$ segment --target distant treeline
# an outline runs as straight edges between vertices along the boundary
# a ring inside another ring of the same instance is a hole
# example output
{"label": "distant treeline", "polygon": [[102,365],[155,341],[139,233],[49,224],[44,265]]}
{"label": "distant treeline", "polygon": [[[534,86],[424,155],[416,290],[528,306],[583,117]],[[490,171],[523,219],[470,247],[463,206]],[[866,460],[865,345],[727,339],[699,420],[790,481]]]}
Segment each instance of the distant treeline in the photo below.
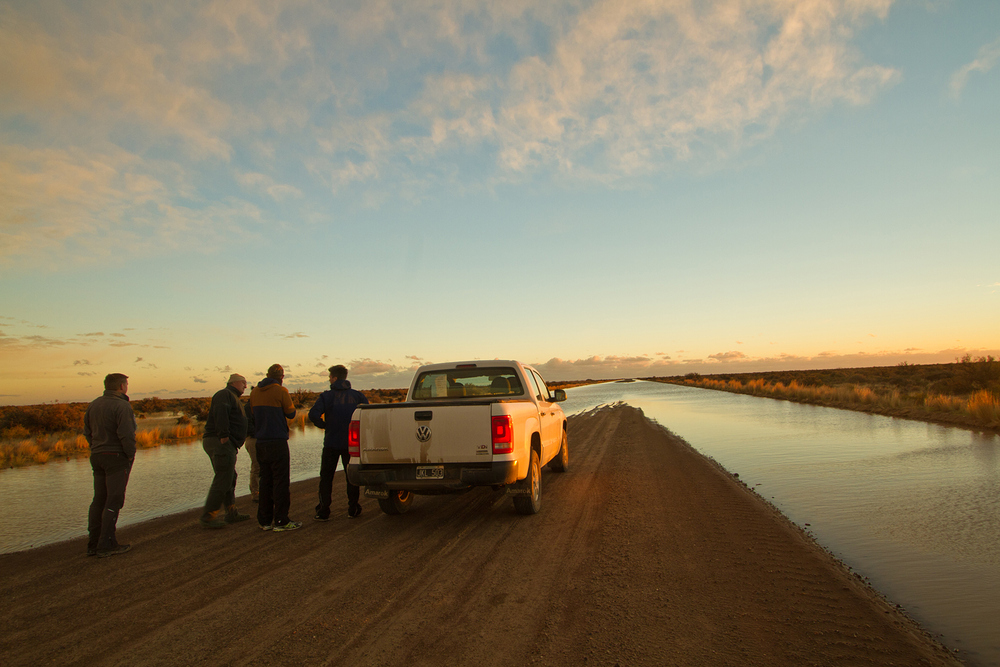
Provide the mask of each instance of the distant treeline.
{"label": "distant treeline", "polygon": [[692,373],[682,376],[644,378],[651,380],[754,395],[934,422],[1000,431],[1000,361],[989,356],[975,358],[967,355],[950,364],[912,365],[906,363],[890,367],[882,367],[701,375]]}
{"label": "distant treeline", "polygon": [[[861,384],[874,388],[895,388],[901,391],[954,396],[964,396],[980,390],[1000,391],[1000,361],[990,356],[974,358],[969,354],[952,363],[919,365],[903,363],[896,366],[745,373],[718,373],[704,376],[719,380],[739,380],[743,382],[760,379],[768,383],[783,383],[787,385],[793,381],[802,386],[837,386],[847,384]],[[701,375],[692,373],[682,376],[655,379],[698,379]]]}

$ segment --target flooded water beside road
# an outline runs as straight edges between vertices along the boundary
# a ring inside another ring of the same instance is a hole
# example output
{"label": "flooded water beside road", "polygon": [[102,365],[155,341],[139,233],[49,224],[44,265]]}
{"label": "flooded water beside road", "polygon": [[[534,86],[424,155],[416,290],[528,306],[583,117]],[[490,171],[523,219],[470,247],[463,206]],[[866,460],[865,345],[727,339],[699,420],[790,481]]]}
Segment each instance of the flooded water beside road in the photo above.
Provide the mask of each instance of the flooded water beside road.
{"label": "flooded water beside road", "polygon": [[[89,459],[85,457],[22,468],[0,470],[0,505],[8,509],[16,520],[0,523],[0,553],[7,553],[85,536],[88,509],[93,495],[93,479]],[[120,514],[119,527],[202,506],[213,476],[210,462],[202,447],[201,439],[190,442],[138,450],[127,488],[125,506]],[[318,477],[324,432],[309,425],[303,429],[294,429],[290,439],[291,481]],[[249,455],[241,448],[237,462],[237,504],[243,512],[255,515],[256,510],[249,498]],[[291,517],[300,520],[308,517]]]}
{"label": "flooded water beside road", "polygon": [[[594,384],[569,390],[564,409],[569,414],[620,401],[631,404],[742,479],[893,602],[900,605],[970,666],[1000,665],[1000,477],[1000,437],[960,429],[770,399],[648,382]],[[87,510],[92,496],[92,475],[86,458],[0,472],[0,502],[16,519],[0,524],[0,552],[16,551],[85,535]],[[138,452],[121,518],[121,526],[201,506],[213,475],[200,441]],[[309,427],[294,432],[290,445],[293,481],[318,476],[323,431]],[[238,503],[243,511],[252,510],[247,487],[249,459],[241,450],[238,462]]]}

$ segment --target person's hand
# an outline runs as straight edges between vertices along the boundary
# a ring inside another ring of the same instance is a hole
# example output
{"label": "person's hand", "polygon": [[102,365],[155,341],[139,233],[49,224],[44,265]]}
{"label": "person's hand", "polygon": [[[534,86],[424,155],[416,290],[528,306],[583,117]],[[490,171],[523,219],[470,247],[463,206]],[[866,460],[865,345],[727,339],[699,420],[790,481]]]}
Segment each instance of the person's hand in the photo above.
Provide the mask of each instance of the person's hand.
{"label": "person's hand", "polygon": [[222,444],[226,444],[229,442],[229,438],[228,437],[224,437],[220,439],[220,441]]}

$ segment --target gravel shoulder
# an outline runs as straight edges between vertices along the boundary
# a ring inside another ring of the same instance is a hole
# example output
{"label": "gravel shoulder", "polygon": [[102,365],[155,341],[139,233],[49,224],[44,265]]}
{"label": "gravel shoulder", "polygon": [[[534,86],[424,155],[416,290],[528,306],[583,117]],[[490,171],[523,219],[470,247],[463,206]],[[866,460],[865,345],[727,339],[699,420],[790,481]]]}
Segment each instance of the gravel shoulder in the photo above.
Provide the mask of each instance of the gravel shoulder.
{"label": "gravel shoulder", "polygon": [[317,480],[293,483],[291,516],[305,523],[301,530],[276,534],[258,530],[255,520],[212,532],[198,527],[196,510],[121,529],[120,539],[133,545],[131,553],[106,559],[86,558],[83,539],[0,557],[0,649],[5,665],[575,665],[796,666],[807,665],[960,665],[949,653],[738,480],[629,406],[612,406],[570,418],[571,471],[542,473],[542,513],[520,517],[505,494],[482,488],[457,496],[418,496],[408,515],[383,516],[374,500],[363,499],[364,514],[356,520],[337,514],[326,524],[311,521]]}

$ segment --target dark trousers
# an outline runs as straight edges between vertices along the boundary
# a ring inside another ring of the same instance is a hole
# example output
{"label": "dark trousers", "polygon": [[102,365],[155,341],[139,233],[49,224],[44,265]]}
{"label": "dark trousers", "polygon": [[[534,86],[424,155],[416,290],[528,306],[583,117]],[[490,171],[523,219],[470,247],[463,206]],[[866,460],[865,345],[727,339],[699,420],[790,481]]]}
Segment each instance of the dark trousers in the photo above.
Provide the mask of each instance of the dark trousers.
{"label": "dark trousers", "polygon": [[230,442],[224,443],[217,437],[205,436],[203,440],[203,448],[211,460],[214,473],[214,477],[208,493],[204,509],[206,515],[235,505],[235,491],[237,480],[236,466],[238,451]]}
{"label": "dark trousers", "polygon": [[287,524],[289,520],[288,514],[290,503],[289,487],[290,483],[290,458],[287,440],[257,440],[256,447],[257,458],[260,469],[259,491],[258,522],[262,525],[274,524],[280,526]]}
{"label": "dark trousers", "polygon": [[[319,487],[319,503],[316,507],[317,515],[323,519],[330,517],[330,509],[332,502],[332,495],[333,481],[338,461],[342,462],[345,476],[350,457],[349,452],[335,450],[329,447],[324,447],[322,451]],[[359,505],[360,487],[352,484],[347,479],[347,494],[349,510]]]}
{"label": "dark trousers", "polygon": [[90,460],[94,477],[94,497],[89,510],[88,527],[89,538],[88,549],[106,550],[116,548],[118,544],[116,537],[116,526],[120,511],[124,504],[126,488],[130,474],[132,463],[124,454],[106,453],[96,453],[91,455]]}
{"label": "dark trousers", "polygon": [[256,455],[256,437],[248,436],[244,443],[244,448],[248,455],[251,462],[250,470],[249,489],[253,500],[258,499],[259,491],[259,475],[260,473]]}

